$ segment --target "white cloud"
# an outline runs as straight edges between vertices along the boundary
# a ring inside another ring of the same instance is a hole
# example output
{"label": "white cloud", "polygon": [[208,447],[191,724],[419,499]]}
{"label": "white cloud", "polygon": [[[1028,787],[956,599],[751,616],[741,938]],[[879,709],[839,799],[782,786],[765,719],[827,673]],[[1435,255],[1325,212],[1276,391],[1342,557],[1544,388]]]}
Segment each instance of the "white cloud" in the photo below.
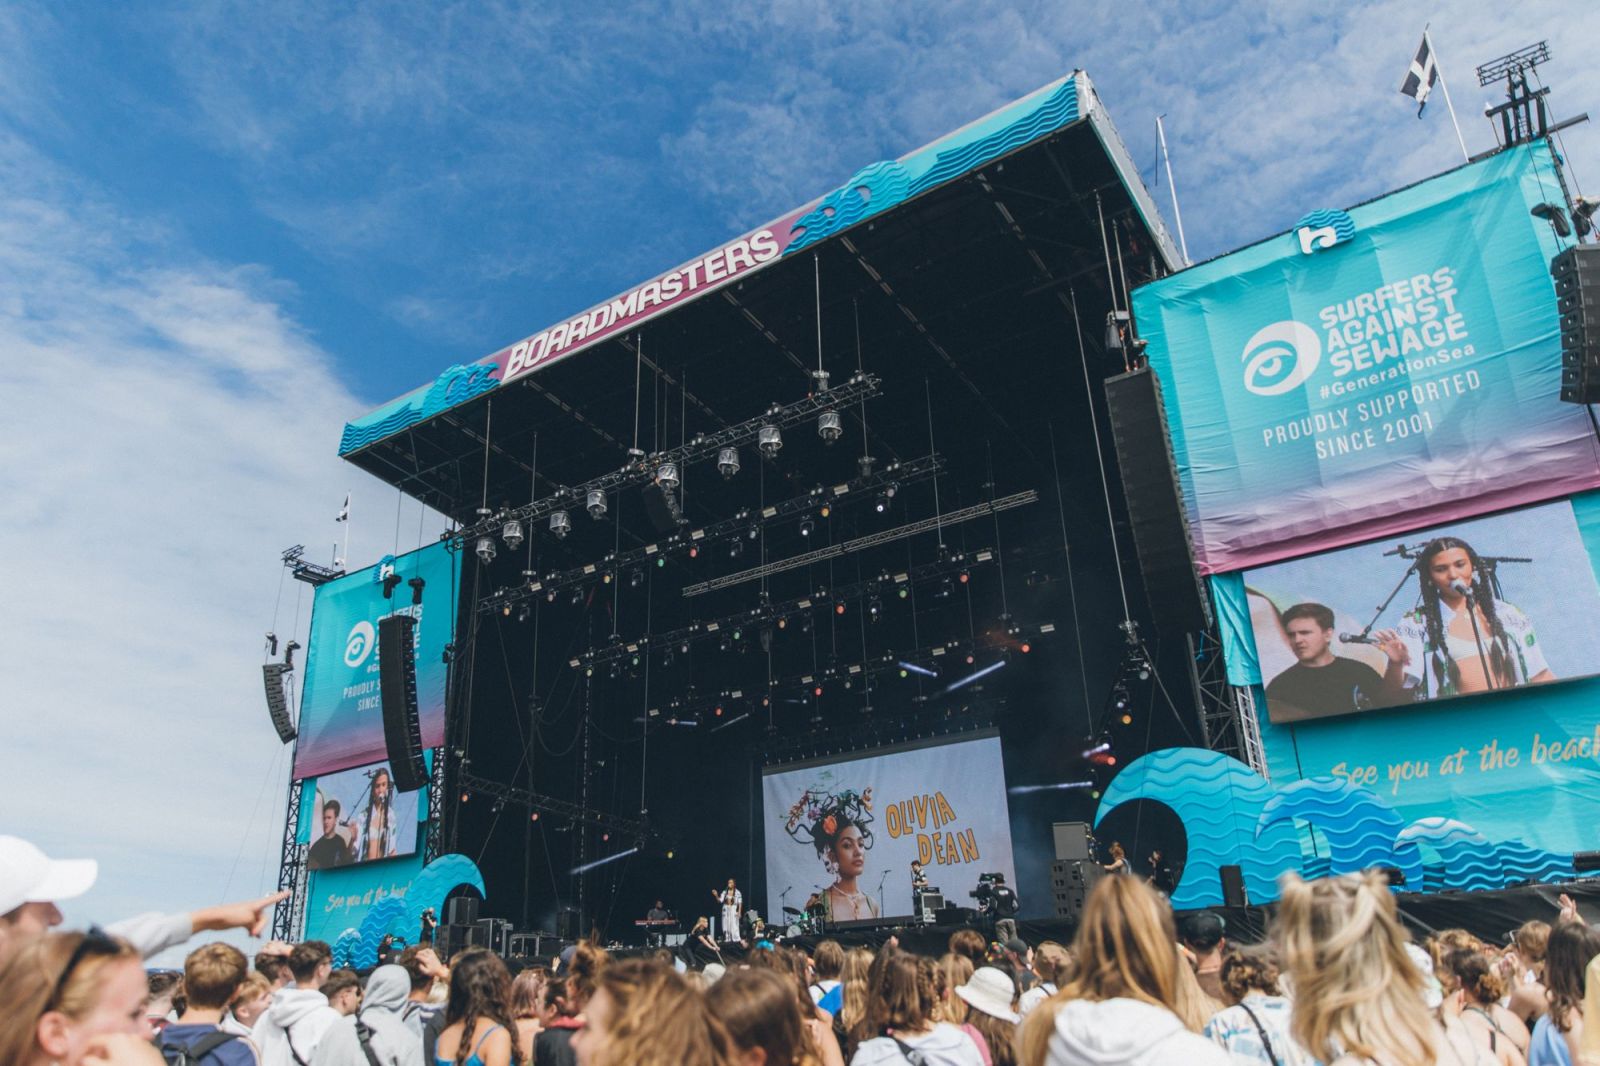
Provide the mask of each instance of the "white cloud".
{"label": "white cloud", "polygon": [[[265,631],[273,626],[285,638],[309,622],[310,592],[290,580],[281,590],[277,554],[292,542],[308,540],[312,556],[326,558],[337,531],[333,519],[347,489],[356,489],[353,560],[373,559],[393,547],[396,495],[335,458],[340,425],[365,406],[335,377],[330,360],[284,308],[293,291],[260,268],[219,266],[151,237],[154,230],[111,213],[96,195],[17,142],[0,143],[0,250],[0,394],[6,427],[0,437],[0,493],[9,503],[0,543],[6,574],[0,601],[0,690],[9,763],[0,783],[4,829],[31,838],[54,854],[99,857],[103,874],[90,896],[68,907],[69,920],[110,920],[148,909],[181,909],[265,891],[274,884],[289,760],[268,722],[258,668]],[[411,547],[417,535],[419,508],[406,503],[401,542]]]}

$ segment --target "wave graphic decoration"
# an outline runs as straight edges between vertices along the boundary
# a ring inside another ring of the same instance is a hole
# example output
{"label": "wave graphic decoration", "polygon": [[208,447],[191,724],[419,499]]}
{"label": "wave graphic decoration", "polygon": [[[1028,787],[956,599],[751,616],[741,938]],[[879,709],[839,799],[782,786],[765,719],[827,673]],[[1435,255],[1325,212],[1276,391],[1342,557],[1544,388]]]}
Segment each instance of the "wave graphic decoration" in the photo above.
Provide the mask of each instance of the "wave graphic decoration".
{"label": "wave graphic decoration", "polygon": [[[1554,853],[1514,839],[1495,842],[1469,824],[1453,818],[1432,815],[1409,822],[1381,796],[1336,777],[1307,778],[1275,787],[1240,761],[1205,749],[1173,748],[1150,753],[1129,764],[1108,784],[1095,817],[1097,827],[1117,806],[1136,800],[1152,800],[1167,806],[1182,821],[1187,839],[1187,861],[1171,902],[1177,909],[1222,906],[1219,868],[1224,865],[1239,865],[1253,904],[1278,899],[1277,878],[1289,871],[1312,880],[1382,865],[1400,868],[1407,880],[1401,891],[1487,890],[1521,883],[1571,880],[1579,877],[1571,853]],[[1301,839],[1325,839],[1328,848],[1303,853]]]}
{"label": "wave graphic decoration", "polygon": [[335,967],[350,966],[366,970],[376,965],[378,947],[384,935],[394,932],[410,942],[421,925],[422,911],[431,908],[437,913],[442,910],[445,898],[458,887],[472,887],[481,896],[487,895],[482,875],[473,860],[462,854],[448,854],[431,861],[415,876],[404,893],[387,896],[371,905],[358,929],[347,929],[339,935],[332,947]]}
{"label": "wave graphic decoration", "polygon": [[1220,866],[1240,865],[1251,901],[1267,902],[1278,898],[1276,879],[1281,870],[1298,868],[1301,852],[1291,823],[1284,823],[1256,832],[1262,811],[1274,795],[1271,785],[1242,762],[1206,749],[1172,748],[1146,754],[1127,766],[1106,788],[1095,820],[1097,825],[1117,806],[1133,800],[1153,800],[1171,808],[1183,823],[1187,839],[1187,856],[1181,878],[1171,897],[1174,907],[1181,909],[1222,905]]}
{"label": "wave graphic decoration", "polygon": [[500,384],[492,375],[499,368],[497,363],[454,365],[443,371],[427,389],[412,394],[398,403],[371,413],[360,420],[345,424],[338,454],[344,456],[367,447],[456,405],[488,392]]}
{"label": "wave graphic decoration", "polygon": [[1356,227],[1352,218],[1347,212],[1337,209],[1320,209],[1307,214],[1297,221],[1291,231],[1296,233],[1305,227],[1315,230],[1330,229],[1334,231],[1335,237],[1334,243],[1342,243],[1353,238],[1356,233]]}
{"label": "wave graphic decoration", "polygon": [[972,171],[1078,119],[1077,79],[1069,78],[1031,107],[992,131],[981,121],[969,131],[952,135],[937,152],[915,154],[904,161],[880,161],[858,171],[847,183],[829,194],[791,226],[791,240],[783,255],[791,255],[956,177]]}

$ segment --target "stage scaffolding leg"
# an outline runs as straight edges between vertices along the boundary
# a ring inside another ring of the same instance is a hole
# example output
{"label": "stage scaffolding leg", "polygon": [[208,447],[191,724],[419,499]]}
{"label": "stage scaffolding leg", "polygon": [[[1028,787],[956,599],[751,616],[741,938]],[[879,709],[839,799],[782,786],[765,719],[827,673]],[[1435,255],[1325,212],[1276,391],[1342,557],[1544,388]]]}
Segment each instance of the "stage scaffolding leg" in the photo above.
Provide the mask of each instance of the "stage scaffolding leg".
{"label": "stage scaffolding leg", "polygon": [[290,897],[275,906],[271,930],[271,938],[291,942],[299,940],[303,926],[305,907],[307,845],[298,842],[302,788],[300,782],[294,779],[292,773],[289,783],[277,889],[290,891]]}
{"label": "stage scaffolding leg", "polygon": [[428,818],[426,835],[424,843],[423,860],[424,866],[443,854],[444,840],[443,826],[444,820],[445,780],[445,748],[434,749],[430,778],[427,786]]}
{"label": "stage scaffolding leg", "polygon": [[1268,777],[1253,694],[1248,688],[1231,685],[1228,681],[1220,643],[1214,633],[1208,631],[1186,637],[1189,654],[1190,678],[1203,739],[1210,749],[1238,758],[1264,777]]}

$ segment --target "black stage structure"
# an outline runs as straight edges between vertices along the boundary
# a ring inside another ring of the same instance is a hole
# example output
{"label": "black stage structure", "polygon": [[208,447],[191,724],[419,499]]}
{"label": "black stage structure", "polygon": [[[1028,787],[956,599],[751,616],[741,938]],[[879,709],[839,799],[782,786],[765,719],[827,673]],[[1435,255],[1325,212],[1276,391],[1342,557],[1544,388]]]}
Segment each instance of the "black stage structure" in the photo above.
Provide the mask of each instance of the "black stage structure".
{"label": "black stage structure", "polygon": [[[1137,352],[1109,329],[1130,288],[1180,265],[1135,171],[1097,103],[1076,121],[740,281],[347,456],[353,463],[453,519],[464,572],[453,657],[440,848],[476,859],[489,886],[482,912],[530,929],[624,937],[656,897],[683,916],[711,913],[708,892],[732,875],[758,908],[764,896],[759,784],[761,765],[992,726],[1000,730],[1008,785],[1029,790],[1009,798],[1023,916],[1051,915],[1052,822],[1091,819],[1098,787],[1132,756],[1175,743],[1230,745],[1232,705],[1193,601],[1194,574],[1146,589],[1127,505],[1107,407],[1106,379],[1137,368]],[[1154,846],[1181,857],[1182,839],[1154,819],[1125,836],[1136,862]],[[766,415],[780,422],[782,448],[766,459],[740,428]],[[685,449],[670,502],[655,484],[673,449]],[[719,470],[716,434],[738,438],[738,472]],[[606,478],[605,514],[591,519],[582,485]],[[1154,425],[1133,435],[1166,464],[1164,434]],[[498,531],[519,516],[525,539],[514,549]],[[821,439],[821,413],[838,415],[840,439]],[[548,524],[559,506],[571,530],[558,538]],[[951,684],[1002,661],[1006,665],[947,693]],[[1164,467],[1164,505],[1175,514],[1175,490]],[[493,559],[478,558],[480,533],[494,544]]]}

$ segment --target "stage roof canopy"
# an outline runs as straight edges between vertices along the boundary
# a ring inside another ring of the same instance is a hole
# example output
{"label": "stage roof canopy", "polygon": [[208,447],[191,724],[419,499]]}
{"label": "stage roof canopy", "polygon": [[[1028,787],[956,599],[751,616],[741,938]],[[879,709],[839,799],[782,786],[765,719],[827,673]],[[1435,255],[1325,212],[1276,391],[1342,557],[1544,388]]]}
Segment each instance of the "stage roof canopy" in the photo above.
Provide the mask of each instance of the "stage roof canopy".
{"label": "stage roof canopy", "polygon": [[[534,434],[538,434],[538,493],[586,481],[625,464],[635,436],[635,371],[657,390],[642,403],[640,446],[646,453],[749,419],[774,403],[789,403],[815,389],[820,301],[822,361],[836,387],[860,367],[885,381],[883,396],[867,410],[868,448],[881,462],[927,453],[931,410],[946,453],[958,438],[1008,439],[1036,460],[1042,454],[1034,430],[1084,401],[1074,333],[1074,299],[1091,359],[1099,352],[1106,312],[1133,286],[1178,267],[1178,252],[1086,75],[1078,71],[895,161],[865,166],[835,191],[656,278],[471,364],[450,367],[437,380],[346,425],[340,453],[358,466],[459,521],[470,522],[485,493],[485,432],[492,441],[486,493],[492,506],[529,499]],[[1096,366],[1095,380],[1117,368]]]}

